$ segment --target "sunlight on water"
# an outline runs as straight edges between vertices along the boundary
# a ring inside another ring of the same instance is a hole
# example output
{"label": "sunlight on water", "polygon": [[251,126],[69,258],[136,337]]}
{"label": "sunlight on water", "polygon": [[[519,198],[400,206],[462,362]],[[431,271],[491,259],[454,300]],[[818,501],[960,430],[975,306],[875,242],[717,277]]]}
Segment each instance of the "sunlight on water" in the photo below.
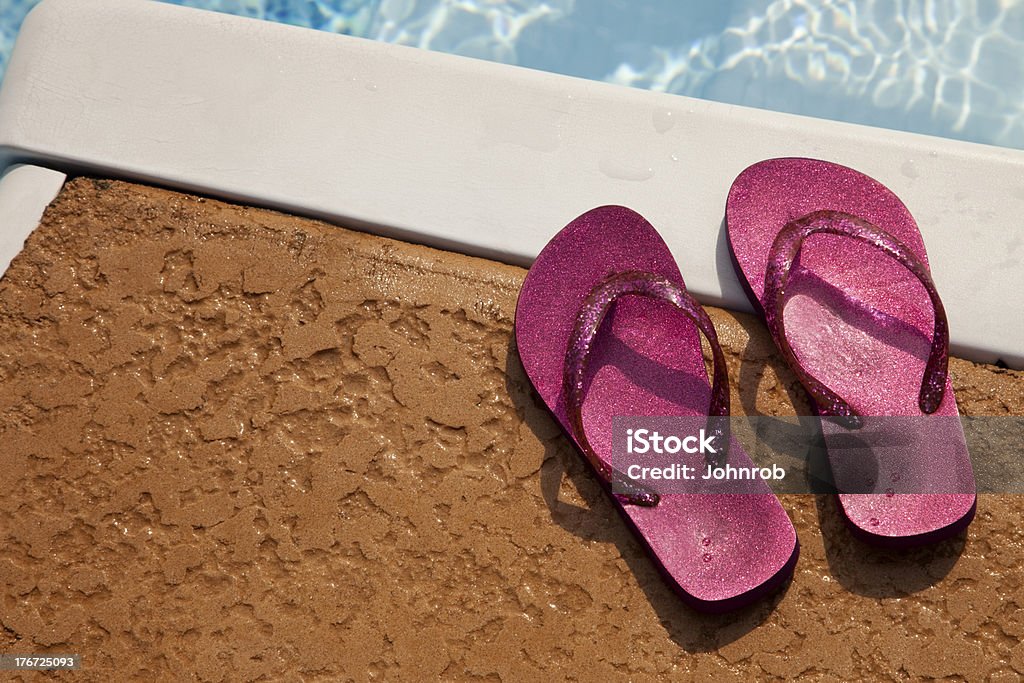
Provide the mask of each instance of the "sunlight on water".
{"label": "sunlight on water", "polygon": [[[688,96],[1024,149],[1024,0],[582,0],[164,0],[169,2],[282,22]],[[22,16],[38,0],[0,0],[0,74]]]}
{"label": "sunlight on water", "polygon": [[536,23],[551,23],[571,17],[574,0],[550,0],[546,3],[532,0],[430,0],[426,2],[415,0],[382,0],[379,5],[371,37],[385,41],[509,63],[518,63],[516,45],[524,30]]}
{"label": "sunlight on water", "polygon": [[1024,1],[937,0],[874,2],[779,0],[686,48],[652,46],[647,61],[622,63],[606,79],[619,83],[720,101],[1024,148]]}

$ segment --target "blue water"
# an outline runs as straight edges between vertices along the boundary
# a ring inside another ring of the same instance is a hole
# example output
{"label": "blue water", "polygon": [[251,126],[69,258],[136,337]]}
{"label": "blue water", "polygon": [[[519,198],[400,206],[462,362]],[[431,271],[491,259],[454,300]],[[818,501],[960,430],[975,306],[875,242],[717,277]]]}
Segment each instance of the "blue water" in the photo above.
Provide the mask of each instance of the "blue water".
{"label": "blue water", "polygon": [[[577,76],[701,98],[1024,149],[1024,0],[167,0],[181,4],[520,65]],[[0,74],[5,64],[22,17],[39,0],[0,0]]]}

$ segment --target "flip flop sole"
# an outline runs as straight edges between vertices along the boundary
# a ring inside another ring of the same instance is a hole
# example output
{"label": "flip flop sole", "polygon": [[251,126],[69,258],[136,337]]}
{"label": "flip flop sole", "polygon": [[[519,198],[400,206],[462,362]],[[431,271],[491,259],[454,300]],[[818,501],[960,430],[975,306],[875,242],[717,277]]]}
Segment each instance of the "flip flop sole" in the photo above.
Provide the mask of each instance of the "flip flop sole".
{"label": "flip flop sole", "polygon": [[[792,572],[798,552],[796,533],[787,515],[765,483],[763,495],[664,494],[656,507],[615,504],[672,585],[689,604],[704,611],[723,611],[747,604],[779,586]],[[656,273],[683,287],[683,279],[665,243],[645,219],[625,207],[609,206],[594,209],[574,220],[550,241],[529,271],[517,305],[515,327],[518,349],[525,371],[543,401],[575,444],[561,393],[568,340],[581,304],[589,292],[610,273],[634,270]],[[588,367],[589,384],[582,411],[589,439],[600,457],[609,462],[613,416],[706,415],[711,393],[696,325],[665,302],[627,296],[614,303],[593,346]],[[749,459],[734,440],[728,460],[738,466],[749,465]]]}
{"label": "flip flop sole", "polygon": [[[843,236],[813,235],[804,244],[788,284],[785,323],[788,338],[802,367],[849,403],[862,416],[921,416],[917,401],[934,324],[933,311],[924,286],[903,266],[877,249]],[[726,208],[727,235],[732,254],[752,301],[763,313],[765,274],[770,249],[777,234],[790,221],[822,209],[850,213],[878,226],[905,244],[927,266],[927,257],[919,228],[903,203],[886,186],[850,168],[815,159],[785,158],[763,161],[744,170],[732,184]],[[915,472],[917,493],[843,494],[838,497],[844,514],[860,538],[887,545],[907,546],[939,540],[961,531],[973,517],[975,502],[973,475],[951,384],[948,379],[943,401],[933,416],[948,419],[927,421],[928,429],[914,429],[914,438],[898,448],[880,450],[875,464],[879,477],[893,477],[893,489],[909,490],[907,482],[897,483],[901,472]],[[840,452],[829,451],[834,472],[850,465]]]}

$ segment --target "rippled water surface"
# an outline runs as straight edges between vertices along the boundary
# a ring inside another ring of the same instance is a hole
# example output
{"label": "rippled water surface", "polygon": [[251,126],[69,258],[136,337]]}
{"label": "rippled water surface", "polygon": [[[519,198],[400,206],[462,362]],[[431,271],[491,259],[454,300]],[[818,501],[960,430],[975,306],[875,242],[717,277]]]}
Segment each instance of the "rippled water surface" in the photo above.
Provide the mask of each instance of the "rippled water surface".
{"label": "rippled water surface", "polygon": [[[1020,148],[1024,148],[1024,0],[284,0],[174,0],[174,4],[190,5],[623,84],[719,101]],[[0,0],[0,68],[7,58],[20,17],[38,0]]]}

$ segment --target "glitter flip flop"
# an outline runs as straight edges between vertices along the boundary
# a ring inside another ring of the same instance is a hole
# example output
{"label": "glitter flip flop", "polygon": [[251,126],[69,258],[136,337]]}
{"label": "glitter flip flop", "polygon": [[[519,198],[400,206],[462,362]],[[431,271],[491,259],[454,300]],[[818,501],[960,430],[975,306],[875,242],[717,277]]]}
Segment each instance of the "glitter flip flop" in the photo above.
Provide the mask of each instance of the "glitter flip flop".
{"label": "glitter flip flop", "polygon": [[[753,304],[760,310],[780,351],[807,391],[818,415],[842,418],[823,422],[841,508],[857,536],[878,544],[901,547],[937,541],[958,533],[969,524],[975,512],[975,483],[952,387],[947,375],[948,341],[945,314],[929,273],[927,257],[919,229],[905,205],[884,185],[850,168],[819,160],[785,158],[762,161],[744,170],[732,184],[726,207],[727,234],[734,261]],[[870,448],[845,450],[828,441],[832,424],[846,420],[847,434],[875,437]],[[863,488],[843,486],[852,480],[868,485]]]}
{"label": "glitter flip flop", "polygon": [[[586,212],[561,230],[541,252],[525,279],[517,305],[515,328],[519,354],[529,379],[568,437],[585,456],[610,494],[613,479],[617,480],[613,501],[671,584],[690,605],[702,611],[720,612],[746,605],[778,587],[791,575],[799,551],[793,524],[766,483],[759,481],[753,494],[652,494],[643,489],[621,489],[622,478],[610,469],[613,416],[696,416],[728,413],[728,386],[722,354],[708,316],[687,294],[677,266],[663,240],[645,219],[625,207],[607,206]],[[710,339],[715,355],[714,386],[709,385],[698,328]],[[741,447],[732,440],[728,456],[730,464],[751,464]]]}

